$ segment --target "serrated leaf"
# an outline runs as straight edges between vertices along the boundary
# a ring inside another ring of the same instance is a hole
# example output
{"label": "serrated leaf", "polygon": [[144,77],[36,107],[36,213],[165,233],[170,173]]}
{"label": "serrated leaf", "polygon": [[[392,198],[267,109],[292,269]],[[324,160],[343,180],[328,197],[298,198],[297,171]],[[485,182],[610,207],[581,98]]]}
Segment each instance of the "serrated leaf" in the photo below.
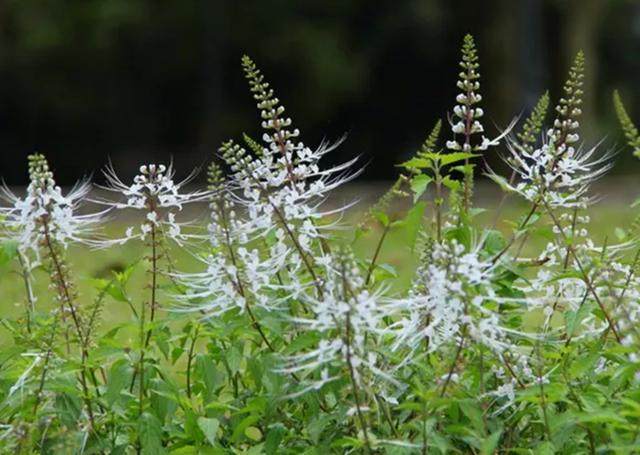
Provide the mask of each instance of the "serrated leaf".
{"label": "serrated leaf", "polygon": [[234,374],[239,371],[242,362],[243,356],[240,350],[236,346],[232,346],[231,348],[227,350],[226,355],[226,360],[230,370]]}
{"label": "serrated leaf", "polygon": [[462,187],[460,182],[456,180],[451,179],[451,177],[447,175],[442,179],[442,183],[448,188],[453,191],[460,191]]}
{"label": "serrated leaf", "polygon": [[480,156],[479,154],[476,154],[464,152],[452,152],[454,153],[443,154],[440,159],[443,166],[451,164],[469,159]]}
{"label": "serrated leaf", "polygon": [[407,169],[423,169],[432,167],[431,161],[427,159],[421,158],[413,158],[399,165],[399,166],[403,167]]}
{"label": "serrated leaf", "polygon": [[482,416],[482,410],[478,402],[469,398],[464,400],[459,400],[458,405],[460,409],[463,413],[469,420],[476,431],[482,432],[484,428],[484,424]]}
{"label": "serrated leaf", "polygon": [[298,336],[290,343],[286,346],[285,351],[287,353],[301,352],[310,347],[316,345],[320,338],[319,334],[316,332],[307,331],[309,332],[304,332]]}
{"label": "serrated leaf", "polygon": [[142,454],[149,455],[155,455],[165,453],[165,451],[162,445],[162,429],[160,421],[152,414],[148,412],[144,412],[140,417],[138,421],[138,433]]}

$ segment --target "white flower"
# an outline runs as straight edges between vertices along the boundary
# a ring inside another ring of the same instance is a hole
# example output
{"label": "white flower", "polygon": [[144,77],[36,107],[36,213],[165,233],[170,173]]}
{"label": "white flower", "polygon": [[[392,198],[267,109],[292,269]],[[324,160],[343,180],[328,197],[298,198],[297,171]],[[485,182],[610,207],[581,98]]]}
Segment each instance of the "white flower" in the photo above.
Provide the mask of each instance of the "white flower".
{"label": "white flower", "polygon": [[329,367],[340,368],[354,375],[354,379],[358,384],[376,377],[395,384],[384,359],[376,353],[375,348],[377,341],[386,331],[383,318],[389,313],[382,300],[380,291],[371,293],[364,288],[364,280],[352,258],[343,254],[334,258],[333,266],[327,268],[322,294],[317,297],[305,292],[301,297],[313,313],[311,317],[296,317],[291,320],[304,330],[317,331],[322,337],[314,349],[294,355],[285,359],[287,365],[282,371],[292,373],[303,371],[322,371],[322,382],[335,379],[327,373]]}
{"label": "white flower", "polygon": [[98,202],[117,210],[129,209],[145,212],[143,222],[138,226],[130,226],[126,228],[125,236],[119,239],[103,242],[103,246],[108,246],[114,244],[122,244],[134,239],[143,240],[157,228],[161,233],[179,243],[194,237],[184,232],[183,227],[190,223],[180,223],[176,221],[175,213],[182,210],[184,205],[207,200],[211,196],[211,192],[205,191],[183,192],[184,186],[192,180],[196,173],[193,173],[181,182],[173,181],[174,171],[172,166],[167,167],[162,164],[148,164],[140,167],[140,173],[134,177],[133,182],[129,185],[122,182],[111,165],[106,168],[104,172],[107,182],[103,189],[121,195],[122,201],[110,201],[102,200]]}
{"label": "white flower", "polygon": [[542,146],[530,152],[514,140],[508,142],[508,148],[510,155],[505,160],[521,180],[514,184],[502,183],[505,189],[518,193],[526,199],[535,203],[546,202],[550,208],[562,208],[584,207],[590,200],[586,196],[590,184],[603,175],[611,168],[611,153],[605,153],[600,156],[596,156],[597,146],[587,150],[581,148],[575,149],[571,146],[563,145],[557,147],[550,136]]}
{"label": "white flower", "polygon": [[94,234],[97,226],[102,220],[105,212],[79,214],[81,207],[91,190],[91,184],[87,181],[79,182],[65,195],[55,181],[44,156],[37,154],[29,157],[30,165],[30,183],[23,198],[17,196],[6,187],[2,188],[3,197],[12,206],[0,208],[0,215],[3,219],[3,230],[2,237],[16,241],[19,249],[29,261],[35,261],[29,265],[34,266],[39,263],[42,244],[47,238],[65,248],[72,243],[93,244],[92,234]]}
{"label": "white flower", "polygon": [[[484,110],[477,105],[483,98],[478,92],[480,88],[480,75],[478,71],[479,65],[474,42],[470,34],[465,37],[462,53],[462,59],[460,63],[462,69],[456,86],[463,91],[455,96],[457,104],[453,107],[453,118],[449,119],[454,139],[446,142],[446,148],[452,151],[461,151],[467,153],[474,153],[487,150],[489,147],[498,145],[512,127],[513,123],[498,137],[494,139],[489,139],[481,135],[478,141],[473,138],[484,132],[484,128],[479,120],[484,114]],[[463,135],[460,140],[456,135]]]}
{"label": "white flower", "polygon": [[[321,219],[330,214],[342,214],[348,205],[331,211],[322,211],[322,204],[332,190],[358,175],[359,171],[349,171],[357,159],[323,170],[319,163],[323,157],[334,150],[342,141],[332,145],[323,141],[318,148],[312,149],[299,140],[300,130],[291,127],[292,119],[283,116],[285,110],[251,60],[245,57],[243,65],[263,121],[262,125],[265,130],[260,144],[247,138],[247,143],[254,154],[248,154],[245,149],[231,142],[223,144],[221,151],[222,156],[231,169],[230,188],[234,193],[235,202],[246,209],[253,235],[260,238],[281,230],[284,235],[276,235],[278,244],[271,248],[277,255],[292,254],[313,256],[321,252],[320,241],[334,225],[324,223]],[[279,257],[282,266],[287,263],[286,258]]]}
{"label": "white flower", "polygon": [[413,352],[426,344],[428,352],[436,351],[446,346],[453,346],[463,342],[467,339],[472,339],[498,353],[502,353],[510,348],[511,343],[508,337],[512,332],[503,326],[498,313],[485,307],[487,300],[498,303],[502,301],[494,292],[491,286],[491,278],[493,267],[491,262],[480,258],[478,250],[467,251],[464,246],[453,240],[430,246],[422,260],[422,266],[417,270],[413,288],[407,297],[396,299],[392,306],[403,315],[393,326],[395,334],[394,349],[407,348]]}

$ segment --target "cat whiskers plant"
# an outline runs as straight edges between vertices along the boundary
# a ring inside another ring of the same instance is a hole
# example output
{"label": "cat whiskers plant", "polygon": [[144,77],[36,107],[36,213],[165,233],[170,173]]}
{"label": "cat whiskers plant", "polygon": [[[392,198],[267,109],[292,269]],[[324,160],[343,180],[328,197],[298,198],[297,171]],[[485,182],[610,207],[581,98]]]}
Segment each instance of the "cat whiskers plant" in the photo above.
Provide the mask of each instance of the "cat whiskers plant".
{"label": "cat whiskers plant", "polygon": [[[65,333],[67,352],[71,351],[71,341],[68,337],[66,322],[70,319],[81,354],[79,373],[79,380],[87,414],[92,429],[96,428],[88,381],[89,369],[88,363],[91,333],[85,330],[84,320],[77,302],[78,296],[64,254],[69,244],[76,243],[94,244],[95,240],[91,238],[103,218],[104,212],[81,214],[77,214],[81,203],[90,191],[90,184],[85,181],[78,183],[66,196],[56,183],[45,157],[40,154],[29,155],[29,174],[30,182],[25,198],[17,197],[5,187],[3,192],[7,200],[13,203],[12,207],[0,209],[0,213],[4,216],[5,235],[17,242],[25,276],[30,274],[31,269],[41,262],[44,255],[52,285],[56,292]],[[49,343],[44,354],[43,377],[46,373],[53,350],[53,343]],[[56,322],[51,327],[55,337]],[[26,292],[31,292],[28,284]]]}
{"label": "cat whiskers plant", "polygon": [[241,61],[262,118],[262,126],[266,131],[263,135],[264,147],[245,135],[245,142],[254,155],[249,154],[244,148],[230,141],[224,144],[221,150],[222,158],[231,169],[230,188],[237,191],[237,203],[247,209],[248,215],[257,235],[275,234],[275,239],[270,249],[270,257],[295,264],[290,255],[299,256],[316,289],[321,293],[320,282],[314,271],[314,257],[322,252],[322,240],[327,236],[323,232],[332,226],[319,223],[321,219],[332,213],[343,213],[347,207],[340,207],[330,211],[323,211],[319,208],[329,192],[357,176],[360,171],[350,171],[357,158],[327,169],[320,169],[318,162],[338,146],[341,141],[335,144],[324,142],[314,151],[301,142],[294,142],[300,134],[299,129],[291,129],[292,119],[281,116],[285,110],[264,78],[251,59],[245,56]]}
{"label": "cat whiskers plant", "polygon": [[[492,147],[499,145],[501,140],[507,136],[514,124],[513,123],[495,139],[489,139],[483,134],[485,130],[479,119],[484,116],[484,110],[478,105],[483,98],[479,92],[480,87],[479,61],[473,35],[467,34],[464,38],[462,49],[462,57],[460,63],[461,70],[456,86],[462,91],[456,97],[456,104],[453,109],[453,115],[449,120],[454,138],[446,142],[446,148],[453,152],[462,152],[468,154],[464,160],[464,165],[457,168],[463,175],[463,194],[462,209],[465,214],[469,213],[473,188],[473,166],[470,160],[479,152],[483,152]],[[480,141],[473,140],[480,135]]]}
{"label": "cat whiskers plant", "polygon": [[128,227],[123,238],[104,241],[101,246],[106,247],[135,240],[144,241],[148,249],[147,261],[149,265],[149,302],[142,302],[138,313],[139,333],[139,352],[136,371],[130,386],[132,390],[137,376],[138,386],[139,416],[144,413],[146,397],[145,359],[155,328],[156,316],[160,306],[159,295],[160,262],[162,258],[163,242],[172,240],[179,244],[201,237],[183,230],[185,224],[177,222],[176,217],[185,205],[208,200],[211,192],[204,190],[185,192],[184,187],[195,177],[195,171],[181,182],[175,182],[173,166],[166,166],[162,164],[149,164],[140,166],[138,175],[134,177],[132,184],[128,185],[122,182],[110,164],[103,172],[107,182],[103,189],[119,195],[125,201],[116,201],[100,200],[99,202],[115,210],[131,209],[143,213],[144,217],[141,225]]}
{"label": "cat whiskers plant", "polygon": [[[367,402],[375,403],[376,389],[384,389],[384,383],[399,386],[389,366],[374,347],[387,332],[383,318],[391,315],[383,300],[384,289],[373,292],[367,290],[364,278],[351,253],[345,249],[340,249],[325,267],[322,297],[315,297],[311,295],[304,296],[312,313],[307,317],[293,317],[292,321],[304,331],[321,333],[321,338],[314,349],[283,358],[285,366],[279,371],[290,373],[302,373],[315,376],[306,387],[290,396],[303,394],[312,389],[319,390],[326,384],[339,379],[345,371],[351,384],[351,395],[355,406],[347,414],[356,416],[368,451],[372,450],[369,432],[365,414],[370,408]],[[378,396],[387,396],[383,393]]]}
{"label": "cat whiskers plant", "polygon": [[275,350],[265,333],[254,312],[252,304],[268,312],[277,311],[282,302],[273,292],[274,286],[272,282],[273,270],[281,266],[269,258],[262,258],[259,249],[249,244],[253,228],[248,222],[240,217],[231,192],[226,186],[221,168],[215,161],[209,167],[208,178],[211,195],[211,221],[208,226],[210,252],[205,256],[200,256],[201,262],[207,266],[204,272],[175,274],[178,281],[184,284],[188,291],[177,297],[181,304],[179,309],[189,311],[200,311],[206,318],[220,317],[232,310],[237,309],[248,314],[254,327],[270,350]]}

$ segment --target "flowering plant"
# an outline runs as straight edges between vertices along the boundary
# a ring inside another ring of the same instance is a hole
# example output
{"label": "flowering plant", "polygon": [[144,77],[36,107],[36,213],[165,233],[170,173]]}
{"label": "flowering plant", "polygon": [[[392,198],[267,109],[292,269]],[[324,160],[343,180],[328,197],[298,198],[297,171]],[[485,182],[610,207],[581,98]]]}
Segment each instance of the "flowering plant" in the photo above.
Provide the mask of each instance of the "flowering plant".
{"label": "flowering plant", "polygon": [[[261,118],[262,135],[223,142],[208,168],[208,188],[195,189],[195,172],[178,181],[173,165],[143,164],[132,182],[124,183],[110,164],[103,173],[108,199],[95,197],[88,181],[65,193],[57,185],[44,155],[29,157],[30,184],[23,198],[4,188],[6,205],[0,208],[2,291],[12,266],[24,285],[25,312],[13,309],[2,324],[15,341],[0,349],[0,445],[3,453],[218,454],[635,453],[639,451],[640,395],[640,286],[637,226],[616,232],[620,241],[599,244],[591,233],[591,184],[613,165],[613,155],[579,143],[584,56],[578,53],[548,129],[545,120],[551,97],[546,92],[521,125],[514,121],[494,137],[484,129],[478,54],[472,36],[464,38],[457,96],[449,121],[452,138],[442,144],[440,120],[415,155],[401,164],[398,179],[377,202],[366,210],[333,204],[332,191],[359,175],[356,157],[326,168],[321,160],[344,141],[309,147],[253,60],[243,56],[242,66]],[[508,195],[516,194],[528,205],[523,214],[499,226],[501,203],[495,211],[493,224],[483,224],[473,203],[474,176],[482,170]],[[88,250],[94,264],[120,253],[127,259],[88,278],[72,263]],[[640,136],[617,93],[613,100],[629,144],[639,156]],[[480,163],[489,152],[502,156],[512,175],[503,176]],[[193,215],[195,206],[208,213],[205,223]],[[392,265],[389,254],[404,255]]]}

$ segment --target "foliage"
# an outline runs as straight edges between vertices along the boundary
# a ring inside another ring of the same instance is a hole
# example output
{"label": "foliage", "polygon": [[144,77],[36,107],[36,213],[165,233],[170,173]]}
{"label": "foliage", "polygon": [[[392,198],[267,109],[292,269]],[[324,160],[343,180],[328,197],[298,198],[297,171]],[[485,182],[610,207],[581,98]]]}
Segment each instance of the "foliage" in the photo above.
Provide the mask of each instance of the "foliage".
{"label": "foliage", "polygon": [[[440,120],[414,157],[400,165],[402,172],[390,190],[345,232],[350,205],[324,204],[334,189],[357,176],[356,159],[327,168],[319,162],[341,142],[309,148],[255,62],[244,56],[241,63],[259,111],[264,134],[259,142],[245,134],[241,142],[225,141],[208,169],[208,189],[187,191],[188,180],[176,183],[172,166],[145,164],[131,183],[124,183],[110,165],[105,171],[111,199],[92,201],[105,207],[95,213],[87,208],[88,182],[64,195],[42,154],[30,158],[30,186],[22,198],[6,190],[8,205],[2,208],[1,267],[13,266],[25,287],[24,310],[1,319],[14,341],[0,349],[0,445],[4,453],[204,454],[449,453],[636,453],[640,448],[640,361],[638,357],[640,308],[639,249],[632,231],[617,244],[596,245],[589,232],[589,184],[610,166],[609,155],[578,145],[583,56],[577,56],[551,126],[543,131],[550,97],[545,93],[518,133],[508,128],[494,140],[472,136],[482,133],[477,54],[472,37],[466,36],[451,140],[440,146]],[[506,147],[505,159],[514,172],[508,178],[486,171],[506,192],[521,195],[530,206],[506,233],[478,223],[471,202],[474,168],[489,148]],[[76,283],[83,276],[66,257],[70,245],[109,251],[119,245],[141,244],[145,252],[137,261],[108,277],[91,279],[94,295],[80,294]],[[401,278],[391,265],[380,262],[390,232],[399,232],[418,261],[408,289],[395,285]],[[126,219],[125,234],[111,238],[98,230],[108,216]],[[142,267],[146,272],[145,299],[132,298],[131,276]],[[210,206],[206,229],[183,208],[200,201]],[[127,311],[131,320],[108,328],[100,324],[106,311]],[[197,261],[198,270],[182,270],[173,257],[185,248]],[[530,257],[524,257],[526,243],[542,238],[547,245]],[[50,292],[34,293],[34,280],[49,279]],[[373,242],[369,254],[355,255],[358,242]],[[627,113],[621,118],[627,134],[636,134]]]}

